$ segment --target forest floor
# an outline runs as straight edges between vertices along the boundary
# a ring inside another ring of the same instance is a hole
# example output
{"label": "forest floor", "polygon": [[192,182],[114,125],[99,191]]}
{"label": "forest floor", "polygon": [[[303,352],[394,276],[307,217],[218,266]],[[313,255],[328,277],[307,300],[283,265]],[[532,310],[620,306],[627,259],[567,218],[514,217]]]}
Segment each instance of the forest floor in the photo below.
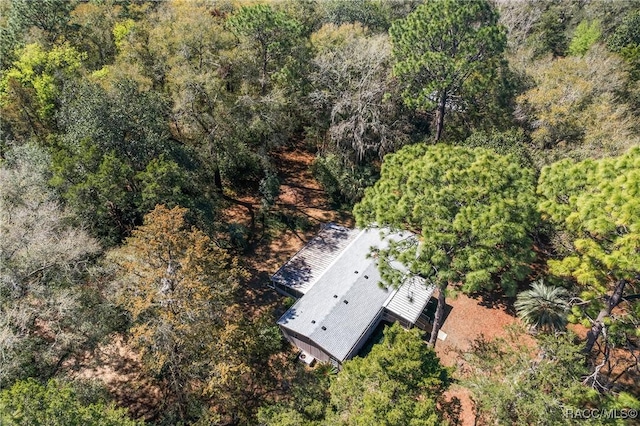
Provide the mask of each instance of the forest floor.
{"label": "forest floor", "polygon": [[[241,258],[252,277],[246,284],[241,299],[245,312],[254,317],[263,313],[270,313],[275,317],[284,312],[283,298],[267,286],[270,276],[316,234],[321,224],[331,222],[353,227],[354,222],[349,212],[337,211],[309,170],[315,156],[303,150],[294,149],[277,153],[276,162],[281,182],[280,193],[271,211],[280,217],[281,225],[275,232],[271,229],[261,229],[262,234]],[[100,348],[94,355],[82,360],[77,360],[76,377],[101,380],[115,396],[118,404],[129,408],[132,415],[152,419],[162,403],[162,391],[158,384],[144,377],[137,357],[121,338],[116,338],[112,343]],[[472,341],[481,335],[490,339],[506,335],[505,326],[517,322],[509,301],[499,300],[488,300],[461,295],[447,300],[447,316],[442,328],[447,337],[437,342],[436,351],[445,366],[461,367],[460,353],[468,349]],[[450,399],[459,398],[461,407],[459,426],[474,425],[473,407],[468,390],[455,384],[445,395]],[[246,207],[239,205],[232,205],[223,212],[222,221],[250,226]],[[256,197],[238,196],[239,200],[253,205],[258,210],[260,201]]]}
{"label": "forest floor", "polygon": [[[314,158],[312,154],[299,150],[281,152],[278,157],[278,164],[282,183],[281,192],[276,204],[279,209],[307,218],[312,226],[303,232],[288,228],[266,244],[258,245],[251,257],[246,259],[251,270],[253,278],[247,288],[247,305],[254,308],[266,308],[277,313],[283,312],[282,299],[275,291],[266,287],[272,274],[314,236],[322,223],[333,222],[347,226],[354,226],[354,220],[348,213],[336,211],[331,205],[322,189],[310,172],[310,167]],[[436,351],[445,366],[460,367],[460,353],[469,348],[472,341],[482,335],[489,339],[506,336],[505,326],[518,322],[513,313],[513,308],[509,300],[498,299],[472,298],[461,294],[457,297],[448,299],[448,314],[442,328],[447,337],[444,341],[439,340],[436,345]],[[459,398],[461,409],[459,426],[473,425],[475,418],[472,404],[468,390],[455,384],[446,394],[447,399]],[[227,212],[232,219],[242,213],[234,207]]]}
{"label": "forest floor", "polygon": [[[464,363],[460,355],[470,349],[473,341],[481,336],[489,340],[507,336],[507,326],[521,322],[512,314],[512,307],[508,299],[487,299],[480,296],[473,298],[463,294],[447,299],[446,317],[441,328],[441,336],[436,343],[435,350],[443,365],[460,369],[464,369]],[[475,426],[475,416],[469,390],[455,383],[445,394],[445,398],[451,401],[456,398],[460,401],[459,426]],[[529,339],[533,345],[533,340],[527,337],[523,337]]]}
{"label": "forest floor", "polygon": [[[275,233],[268,233],[255,243],[248,254],[242,258],[252,277],[245,288],[244,303],[249,312],[270,310],[278,312],[282,299],[279,295],[267,286],[272,275],[316,234],[323,223],[332,222],[349,227],[354,225],[354,221],[349,212],[339,211],[331,204],[323,190],[312,174],[310,168],[314,160],[314,155],[300,149],[277,152],[275,162],[278,167],[281,184],[280,193],[272,210],[280,216],[280,220],[286,223]],[[240,206],[231,206],[224,212],[226,221],[236,221],[248,227],[248,218],[245,209]],[[257,209],[260,201],[256,198],[244,197],[243,201],[252,203]]]}
{"label": "forest floor", "polygon": [[136,352],[130,348],[120,335],[115,335],[108,343],[101,345],[96,349],[68,363],[67,368],[72,372],[69,376],[77,379],[89,381],[96,381],[102,383],[113,397],[117,405],[128,409],[131,416],[135,418],[142,418],[148,421],[156,419],[157,414],[164,402],[162,387],[145,373]]}

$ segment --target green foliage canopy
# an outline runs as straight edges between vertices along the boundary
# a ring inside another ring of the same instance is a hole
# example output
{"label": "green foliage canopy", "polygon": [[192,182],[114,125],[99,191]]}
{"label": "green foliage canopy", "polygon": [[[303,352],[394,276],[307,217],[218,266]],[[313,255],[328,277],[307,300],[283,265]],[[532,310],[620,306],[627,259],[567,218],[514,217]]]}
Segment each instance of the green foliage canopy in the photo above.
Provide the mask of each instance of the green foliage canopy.
{"label": "green foliage canopy", "polygon": [[600,25],[598,21],[582,21],[576,28],[574,36],[569,45],[568,52],[572,55],[584,55],[592,45],[598,41],[601,35]]}
{"label": "green foliage canopy", "polygon": [[72,386],[56,380],[50,380],[43,386],[31,378],[27,380],[18,382],[11,387],[0,392],[0,424],[8,426],[144,426],[144,422],[140,420],[133,420],[128,417],[126,410],[99,402],[86,404],[80,400]]}
{"label": "green foliage canopy", "polygon": [[[453,0],[429,1],[420,6],[403,20],[396,21],[390,29],[390,33],[395,59],[394,72],[404,86],[403,98],[408,105],[427,111],[437,107],[436,128],[436,140],[440,139],[446,110],[460,108],[458,98],[465,96],[465,83],[484,73],[491,74],[489,70],[495,65],[495,60],[499,59],[506,45],[506,37],[504,28],[498,24],[498,14],[489,2],[482,0],[465,1]],[[476,84],[482,81],[477,79]]]}
{"label": "green foliage canopy", "polygon": [[409,230],[419,235],[419,244],[409,241],[391,245],[381,256],[384,278],[398,284],[404,274],[392,268],[385,267],[386,261],[395,259],[401,262],[413,273],[423,276],[440,286],[461,281],[464,292],[471,292],[495,288],[498,282],[508,294],[514,294],[517,281],[528,273],[528,264],[533,258],[532,243],[529,233],[537,223],[535,208],[534,180],[533,171],[520,167],[512,155],[502,156],[482,148],[470,149],[439,144],[434,146],[415,144],[385,157],[380,179],[373,187],[366,190],[364,199],[353,209],[359,226],[372,225]]}
{"label": "green foliage canopy", "polygon": [[637,282],[640,274],[640,173],[640,148],[633,148],[626,154],[619,157],[597,160],[587,160],[575,163],[570,160],[563,160],[543,169],[537,190],[541,197],[540,208],[545,217],[567,230],[574,236],[575,253],[560,261],[550,261],[552,271],[565,275],[571,275],[580,283],[600,292],[606,292],[610,284],[621,279]]}
{"label": "green foliage canopy", "polygon": [[628,338],[639,337],[640,333],[634,322],[624,320],[639,309],[637,300],[631,301],[628,309],[615,315],[615,322],[607,319],[628,293],[637,293],[640,279],[640,148],[636,147],[620,157],[575,162],[564,160],[543,169],[539,178],[540,209],[544,217],[570,234],[574,251],[562,259],[553,259],[549,261],[550,270],[555,274],[574,278],[583,290],[581,296],[587,303],[573,309],[573,320],[584,320],[584,325],[593,327],[586,345],[590,350],[604,326],[611,325],[609,338],[621,337],[623,342]]}
{"label": "green foliage canopy", "polygon": [[375,346],[365,358],[357,357],[344,363],[343,370],[334,377],[330,387],[331,405],[326,424],[337,425],[353,425],[372,424],[394,426],[433,426],[442,424],[442,415],[435,404],[450,384],[449,372],[440,363],[434,351],[426,345],[417,329],[405,330],[397,323],[385,329],[383,341]]}
{"label": "green foliage canopy", "polygon": [[[581,383],[588,372],[580,344],[576,344],[576,336],[571,334],[544,335],[538,339],[538,347],[534,349],[522,343],[518,334],[511,334],[508,338],[489,341],[483,338],[477,339],[463,356],[469,367],[468,372],[462,383],[471,390],[481,421],[485,424],[512,425],[532,425],[536,424],[555,425],[575,425],[577,420],[568,415],[570,411],[575,412],[590,407],[598,407],[602,409],[637,409],[639,401],[629,393],[623,391],[616,395],[602,394]],[[593,416],[594,418],[580,420],[589,425],[624,425],[629,420]]]}
{"label": "green foliage canopy", "polygon": [[91,225],[94,235],[99,236],[108,246],[118,242],[140,223],[143,215],[159,203],[191,207],[197,204],[206,215],[212,207],[203,196],[187,197],[187,193],[195,194],[194,185],[196,181],[189,176],[193,158],[189,152],[172,139],[166,122],[167,106],[162,97],[153,92],[141,92],[132,81],[118,81],[110,92],[92,83],[69,88],[64,97],[64,104],[58,116],[58,121],[64,133],[54,149],[53,162],[54,176],[52,181],[72,208]]}
{"label": "green foliage canopy", "polygon": [[226,21],[229,27],[248,42],[255,50],[260,72],[260,84],[261,94],[264,95],[269,84],[270,75],[284,66],[287,58],[291,56],[291,51],[299,41],[302,30],[302,26],[294,19],[290,17],[284,12],[278,11],[266,4],[258,4],[251,6],[243,7]]}

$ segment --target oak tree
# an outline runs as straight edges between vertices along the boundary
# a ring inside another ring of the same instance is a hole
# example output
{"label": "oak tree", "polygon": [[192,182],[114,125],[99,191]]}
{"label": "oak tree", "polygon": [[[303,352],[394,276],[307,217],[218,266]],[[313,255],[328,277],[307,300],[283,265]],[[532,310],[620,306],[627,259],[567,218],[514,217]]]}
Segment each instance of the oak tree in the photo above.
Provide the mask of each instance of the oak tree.
{"label": "oak tree", "polygon": [[620,155],[639,141],[635,135],[633,114],[621,93],[627,83],[628,77],[620,58],[608,52],[602,46],[595,44],[582,56],[572,56],[556,59],[548,57],[527,64],[522,70],[533,78],[535,85],[517,97],[517,115],[529,129],[538,161],[547,164],[566,157],[579,159]]}
{"label": "oak tree", "polygon": [[0,351],[2,358],[0,365],[0,389],[18,379],[31,376],[47,378],[58,372],[66,360],[78,353],[92,348],[117,325],[116,314],[104,297],[104,290],[96,277],[91,274],[92,258],[101,251],[99,246],[77,222],[77,218],[63,208],[54,191],[47,185],[49,156],[32,144],[9,149],[0,165]]}
{"label": "oak tree", "polygon": [[[391,49],[387,35],[368,36],[362,27],[350,25],[344,25],[340,27],[324,26],[311,37],[317,44],[318,52],[312,62],[312,71],[310,79],[314,89],[309,95],[309,99],[320,116],[324,115],[328,123],[327,135],[337,151],[342,153],[350,164],[358,164],[375,157],[381,158],[407,140],[412,127],[407,120],[396,93],[393,97],[395,84],[390,75]],[[323,44],[329,44],[330,47],[323,48]]]}
{"label": "oak tree", "polygon": [[129,313],[133,325],[130,331],[132,342],[141,353],[143,363],[148,371],[166,381],[170,396],[175,402],[177,418],[184,420],[194,415],[189,413],[190,399],[202,397],[207,379],[218,370],[232,374],[224,365],[231,360],[220,353],[216,343],[227,333],[228,313],[240,281],[246,274],[235,258],[219,247],[200,230],[189,227],[185,219],[186,209],[178,207],[172,209],[159,205],[145,217],[144,224],[135,230],[122,247],[111,252],[109,258],[119,269],[116,302]]}

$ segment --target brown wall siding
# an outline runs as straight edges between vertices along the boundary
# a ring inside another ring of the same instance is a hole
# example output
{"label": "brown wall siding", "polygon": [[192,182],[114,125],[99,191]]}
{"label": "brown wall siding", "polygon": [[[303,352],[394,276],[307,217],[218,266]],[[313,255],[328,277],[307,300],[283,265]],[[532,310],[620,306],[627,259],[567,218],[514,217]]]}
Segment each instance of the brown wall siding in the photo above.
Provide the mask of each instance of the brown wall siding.
{"label": "brown wall siding", "polygon": [[416,327],[426,332],[430,332],[432,328],[432,325],[427,317],[423,314],[421,314],[414,324],[413,324],[404,318],[386,309],[382,319],[389,322],[398,322],[405,328],[409,328]]}
{"label": "brown wall siding", "polygon": [[292,332],[281,326],[281,328],[286,338],[294,345],[308,353],[318,360],[326,362],[326,361],[330,361],[331,357],[321,349],[314,345],[315,344],[304,336],[299,335]]}

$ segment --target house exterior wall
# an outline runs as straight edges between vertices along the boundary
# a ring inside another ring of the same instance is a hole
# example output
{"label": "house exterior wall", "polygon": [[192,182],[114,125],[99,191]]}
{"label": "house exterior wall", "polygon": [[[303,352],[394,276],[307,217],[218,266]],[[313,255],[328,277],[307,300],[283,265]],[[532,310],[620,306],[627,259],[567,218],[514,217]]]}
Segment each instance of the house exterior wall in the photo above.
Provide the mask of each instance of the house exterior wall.
{"label": "house exterior wall", "polygon": [[300,335],[289,330],[281,326],[281,330],[289,342],[290,342],[295,346],[311,355],[315,358],[320,361],[325,362],[331,361],[332,357],[323,350],[316,345],[309,339],[305,336]]}
{"label": "house exterior wall", "polygon": [[387,309],[385,309],[384,312],[383,317],[384,321],[391,323],[393,323],[397,322],[404,328],[408,329],[412,328],[413,324],[406,319]]}
{"label": "house exterior wall", "polygon": [[300,299],[303,295],[302,293],[293,289],[292,288],[272,281],[272,288],[274,288],[277,292],[286,297],[291,297],[295,299]]}
{"label": "house exterior wall", "polygon": [[402,326],[408,329],[416,327],[426,332],[430,332],[432,329],[432,324],[430,319],[423,313],[419,316],[415,323],[412,323],[406,319],[400,316],[395,313],[385,309],[383,316],[383,320],[387,321],[392,323],[397,322]]}
{"label": "house exterior wall", "polygon": [[[389,322],[399,322],[403,327],[408,329],[415,326],[425,331],[429,332],[433,326],[423,314],[414,325],[407,320],[386,309],[381,309],[376,317],[349,353],[345,360],[351,359],[356,356],[371,336],[382,320]],[[280,325],[280,327],[285,337],[291,344],[311,355],[319,361],[324,362],[330,362],[341,369],[341,362],[321,348],[310,339],[305,336],[294,332]]]}

